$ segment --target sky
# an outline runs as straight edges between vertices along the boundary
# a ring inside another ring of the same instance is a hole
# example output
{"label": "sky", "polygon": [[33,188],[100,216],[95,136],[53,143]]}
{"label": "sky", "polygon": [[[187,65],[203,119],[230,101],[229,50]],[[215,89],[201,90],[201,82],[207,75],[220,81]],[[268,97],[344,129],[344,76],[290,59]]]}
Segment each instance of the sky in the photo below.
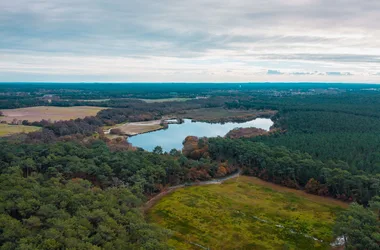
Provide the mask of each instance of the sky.
{"label": "sky", "polygon": [[0,82],[18,82],[22,81],[53,82],[264,82],[363,82],[380,83],[380,0],[374,0],[109,0],[0,0]]}

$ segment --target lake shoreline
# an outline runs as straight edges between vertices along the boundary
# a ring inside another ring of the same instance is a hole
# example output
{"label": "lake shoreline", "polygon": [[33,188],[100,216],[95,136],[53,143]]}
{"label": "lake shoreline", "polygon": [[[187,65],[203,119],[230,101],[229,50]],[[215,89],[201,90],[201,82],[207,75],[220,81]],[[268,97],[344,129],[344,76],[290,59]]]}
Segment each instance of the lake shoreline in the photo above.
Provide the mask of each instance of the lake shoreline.
{"label": "lake shoreline", "polygon": [[[216,137],[220,136],[224,137],[231,129],[253,127],[264,129],[267,131],[271,130],[273,122],[270,118],[256,118],[250,121],[242,122],[210,123],[206,122],[201,122],[188,119],[184,119],[184,123],[168,124],[158,127],[152,128],[154,129],[142,131],[133,135],[129,135],[128,142],[132,144],[133,147],[138,147],[151,152],[156,146],[161,146],[164,151],[168,152],[172,149],[182,150],[182,142],[188,135],[200,137]],[[157,125],[159,121],[155,121]]]}

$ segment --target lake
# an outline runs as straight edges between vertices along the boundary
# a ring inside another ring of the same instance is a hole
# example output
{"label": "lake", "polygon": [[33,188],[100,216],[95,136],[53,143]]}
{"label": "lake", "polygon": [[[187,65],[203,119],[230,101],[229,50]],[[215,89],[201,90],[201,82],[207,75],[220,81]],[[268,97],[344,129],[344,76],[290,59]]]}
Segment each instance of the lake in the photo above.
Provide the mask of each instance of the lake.
{"label": "lake", "polygon": [[241,123],[229,122],[223,124],[219,123],[193,122],[189,119],[185,119],[183,124],[169,124],[168,128],[164,130],[160,130],[148,133],[136,135],[128,138],[128,142],[132,143],[133,146],[143,148],[144,150],[151,151],[157,146],[161,146],[163,150],[168,152],[174,148],[180,150],[182,149],[182,142],[187,136],[208,137],[224,136],[231,130],[238,127],[244,128],[251,127],[261,128],[268,131],[273,124],[273,123],[270,119],[262,118],[257,118],[257,119]]}

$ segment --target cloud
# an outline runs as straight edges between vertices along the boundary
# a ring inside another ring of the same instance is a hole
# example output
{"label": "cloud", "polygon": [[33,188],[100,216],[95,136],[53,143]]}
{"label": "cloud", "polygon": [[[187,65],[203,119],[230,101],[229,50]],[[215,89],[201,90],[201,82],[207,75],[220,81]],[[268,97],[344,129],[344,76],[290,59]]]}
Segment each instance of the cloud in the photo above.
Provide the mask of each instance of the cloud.
{"label": "cloud", "polygon": [[380,55],[359,54],[355,55],[340,54],[336,53],[332,54],[326,54],[322,53],[318,54],[311,54],[305,53],[303,54],[293,54],[289,55],[285,54],[262,54],[258,55],[261,59],[272,60],[282,60],[301,61],[299,60],[306,61],[330,62],[349,63],[356,63],[360,62],[371,63],[380,63]]}
{"label": "cloud", "polygon": [[[380,31],[377,26],[377,20],[380,15],[380,1],[362,1],[358,9],[358,0],[290,0],[286,1],[276,0],[230,1],[226,0],[162,1],[115,0],[107,3],[102,0],[14,0],[0,2],[0,73],[5,81],[9,78],[24,80],[28,74],[45,79],[74,79],[80,76],[86,76],[92,81],[102,78],[107,79],[111,73],[128,80],[139,79],[150,81],[158,78],[172,80],[171,73],[191,82],[193,75],[201,75],[205,81],[212,80],[216,74],[221,78],[236,79],[244,75],[248,81],[254,78],[274,75],[285,80],[291,77],[315,77],[319,74],[306,72],[329,72],[334,74],[322,73],[327,81],[336,79],[334,72],[340,72],[341,78],[350,76],[347,72],[357,76],[378,77],[370,72],[380,72]],[[276,69],[271,73],[268,69]]]}
{"label": "cloud", "polygon": [[331,76],[352,76],[353,74],[349,72],[326,72],[326,75]]}
{"label": "cloud", "polygon": [[267,75],[280,75],[285,74],[277,70],[268,70],[267,73]]}
{"label": "cloud", "polygon": [[317,72],[292,72],[289,74],[293,75],[297,75],[301,76],[306,75],[313,75]]}

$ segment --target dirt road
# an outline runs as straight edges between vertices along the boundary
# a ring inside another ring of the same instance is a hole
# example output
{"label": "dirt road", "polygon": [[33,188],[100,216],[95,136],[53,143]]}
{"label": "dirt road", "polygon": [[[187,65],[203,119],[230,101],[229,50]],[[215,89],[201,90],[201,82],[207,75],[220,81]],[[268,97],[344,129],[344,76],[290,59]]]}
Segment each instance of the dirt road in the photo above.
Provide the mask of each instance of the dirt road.
{"label": "dirt road", "polygon": [[239,171],[235,173],[225,177],[217,179],[213,179],[208,181],[194,182],[173,186],[170,187],[158,194],[149,200],[144,204],[143,209],[144,213],[146,212],[163,197],[168,194],[169,194],[178,189],[183,188],[187,186],[200,186],[204,185],[221,184],[225,181],[226,181],[233,178],[239,177],[241,173],[241,169]]}

